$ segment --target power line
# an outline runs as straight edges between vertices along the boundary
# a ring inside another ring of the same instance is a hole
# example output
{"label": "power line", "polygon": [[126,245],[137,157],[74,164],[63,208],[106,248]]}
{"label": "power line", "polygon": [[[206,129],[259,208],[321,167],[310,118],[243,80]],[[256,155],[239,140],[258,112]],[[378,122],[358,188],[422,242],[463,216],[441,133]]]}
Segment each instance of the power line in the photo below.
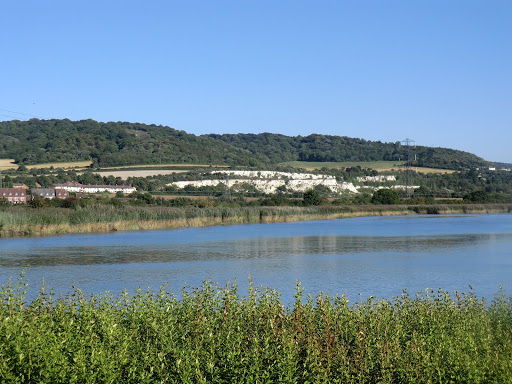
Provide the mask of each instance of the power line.
{"label": "power line", "polygon": [[11,118],[16,119],[17,117],[9,115],[4,114],[0,114],[0,116],[2,116]]}
{"label": "power line", "polygon": [[[401,141],[401,143],[405,145],[407,149],[406,156],[407,154],[407,160],[405,168],[406,184],[406,193],[407,197],[410,197],[410,190],[411,172],[410,167],[411,169],[410,149],[412,144],[416,148],[416,143],[413,139],[406,138],[406,139]],[[415,161],[416,159],[416,154],[415,156]]]}
{"label": "power line", "polygon": [[[43,117],[29,114],[18,112],[1,108],[0,107],[0,111],[9,112],[7,113],[12,113],[20,115],[32,117],[37,118],[43,119]],[[12,117],[14,116],[9,116],[1,114],[3,115],[2,116]]]}

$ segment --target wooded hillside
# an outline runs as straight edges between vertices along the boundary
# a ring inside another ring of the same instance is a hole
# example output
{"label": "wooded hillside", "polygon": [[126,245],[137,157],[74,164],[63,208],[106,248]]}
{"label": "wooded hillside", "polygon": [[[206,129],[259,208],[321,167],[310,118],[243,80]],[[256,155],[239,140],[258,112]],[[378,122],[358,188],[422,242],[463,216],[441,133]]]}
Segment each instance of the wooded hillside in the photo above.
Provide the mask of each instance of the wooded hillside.
{"label": "wooded hillside", "polygon": [[[197,136],[168,127],[124,122],[112,122],[104,123],[91,120],[71,121],[67,119],[59,120],[44,120],[33,119],[26,121],[12,121],[0,122],[0,158],[14,158],[18,164],[32,164],[50,162],[92,160],[94,165],[107,166],[168,163],[255,166],[298,160],[327,162],[340,161],[406,160],[408,148],[397,143],[374,142],[356,138],[315,134],[291,137],[273,133],[251,134],[214,134]],[[470,153],[451,149],[416,146],[413,150],[417,160],[412,164],[419,166],[460,170],[466,168],[483,167],[489,165],[487,161]]]}
{"label": "wooded hillside", "polygon": [[[329,162],[360,161],[393,161],[406,160],[408,148],[398,142],[392,143],[373,142],[362,139],[346,137],[314,134],[304,137],[300,136],[292,137],[269,133],[261,134],[229,134],[221,135],[211,134],[210,137],[229,143],[236,147],[245,149],[255,154],[264,155],[266,160],[271,162],[300,161]],[[434,148],[422,146],[417,146],[408,149],[415,155],[410,156],[412,163],[417,166],[458,170],[466,168],[482,167],[488,165],[487,161],[470,153],[446,148]],[[414,162],[414,156],[418,159]]]}

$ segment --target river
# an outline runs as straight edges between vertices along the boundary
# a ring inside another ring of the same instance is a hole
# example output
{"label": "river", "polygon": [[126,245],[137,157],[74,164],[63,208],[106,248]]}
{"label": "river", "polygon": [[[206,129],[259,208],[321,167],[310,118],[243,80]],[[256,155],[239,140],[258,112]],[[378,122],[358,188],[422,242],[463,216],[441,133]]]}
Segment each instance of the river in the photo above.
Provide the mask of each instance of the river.
{"label": "river", "polygon": [[477,296],[492,299],[501,286],[508,295],[512,290],[512,214],[486,214],[480,215],[441,215],[374,217],[289,223],[247,225],[99,234],[69,235],[38,238],[14,238],[0,239],[0,284],[5,284],[10,277],[14,282],[24,268],[29,285],[29,297],[34,297],[44,281],[47,290],[52,287],[57,295],[72,291],[74,286],[89,294],[107,291],[117,294],[124,290],[133,293],[137,288],[157,290],[167,283],[167,288],[178,295],[183,287],[199,287],[206,278],[223,285],[236,280],[241,294],[247,293],[249,275],[255,285],[280,290],[284,302],[290,304],[298,280],[306,292],[315,295],[321,292],[348,296],[350,301],[359,301],[372,295],[381,298],[390,298],[401,294],[405,288],[412,294],[428,288],[467,292],[472,287]]}

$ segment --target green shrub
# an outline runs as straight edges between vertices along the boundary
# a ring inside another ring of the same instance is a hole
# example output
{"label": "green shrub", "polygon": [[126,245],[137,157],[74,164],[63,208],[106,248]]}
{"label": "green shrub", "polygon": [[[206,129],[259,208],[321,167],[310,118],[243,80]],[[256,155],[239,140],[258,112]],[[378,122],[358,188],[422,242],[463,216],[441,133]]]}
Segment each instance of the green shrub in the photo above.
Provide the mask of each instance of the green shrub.
{"label": "green shrub", "polygon": [[277,291],[250,286],[247,296],[240,296],[236,285],[218,286],[206,281],[201,288],[184,290],[180,299],[163,289],[157,292],[139,290],[133,296],[124,292],[116,296],[103,294],[87,297],[79,290],[58,298],[42,289],[34,301],[26,303],[26,283],[20,280],[17,285],[7,284],[0,291],[0,376],[4,382],[99,383],[151,383],[174,382],[206,383],[261,382],[308,383],[316,382],[341,383],[504,383],[512,381],[512,301],[501,292],[490,305],[472,293],[451,295],[443,291],[427,291],[411,297],[406,293],[392,300],[369,299],[351,305],[345,296],[306,296],[298,285],[294,303],[285,308]]}
{"label": "green shrub", "polygon": [[399,194],[395,191],[391,189],[378,189],[373,195],[371,201],[372,204],[385,204],[383,205],[397,204],[401,201],[400,200]]}

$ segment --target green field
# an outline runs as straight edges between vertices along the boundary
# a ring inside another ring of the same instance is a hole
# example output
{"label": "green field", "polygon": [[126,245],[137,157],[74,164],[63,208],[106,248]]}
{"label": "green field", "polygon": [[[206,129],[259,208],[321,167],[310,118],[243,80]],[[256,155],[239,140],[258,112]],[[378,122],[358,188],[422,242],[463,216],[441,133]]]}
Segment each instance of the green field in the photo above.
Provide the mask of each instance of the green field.
{"label": "green field", "polygon": [[[45,163],[26,165],[27,169],[40,168],[50,168],[50,167],[66,169],[76,168],[80,168],[89,167],[92,162],[90,161],[78,161],[74,162],[59,162]],[[14,159],[0,159],[0,170],[15,169],[19,168],[19,164],[16,164]]]}
{"label": "green field", "polygon": [[[406,161],[386,161],[356,162],[358,161],[350,162],[317,162],[295,161],[279,163],[280,166],[288,166],[307,169],[305,170],[317,170],[323,168],[351,168],[359,166],[362,168],[370,168],[380,172],[402,169],[405,165]],[[412,170],[423,173],[451,173],[456,171],[451,170],[434,168],[420,167],[412,167]]]}
{"label": "green field", "polygon": [[370,168],[374,169],[378,171],[383,171],[393,169],[397,169],[406,163],[402,161],[383,161],[361,162],[318,162],[296,161],[289,162],[283,162],[278,165],[285,166],[289,166],[303,168],[308,170],[312,170],[324,168],[347,168],[359,166],[362,168]]}
{"label": "green field", "polygon": [[[203,168],[213,167],[216,168],[224,168],[229,166],[223,165],[190,164],[165,163],[167,164],[149,164],[129,165],[113,167],[106,167],[102,170],[124,170],[135,169],[139,170],[152,169],[172,169],[177,167],[186,169]],[[27,169],[40,168],[48,168],[52,167],[56,169],[59,168],[66,169],[75,169],[73,170],[88,168],[92,163],[92,161],[63,162],[59,162],[43,163],[26,165]],[[19,168],[19,164],[16,164],[14,159],[0,159],[0,170],[15,169]]]}
{"label": "green field", "polygon": [[26,166],[28,169],[39,168],[50,168],[52,167],[57,169],[58,168],[66,169],[77,168],[84,168],[89,167],[92,163],[92,161],[76,161],[74,162],[60,162],[44,163],[28,165]]}
{"label": "green field", "polygon": [[134,169],[159,168],[163,169],[170,168],[176,168],[174,167],[183,168],[185,167],[190,168],[209,168],[207,167],[223,168],[230,167],[226,165],[217,165],[197,164],[193,164],[171,163],[167,163],[163,164],[149,164],[131,165],[111,167],[105,167],[101,169],[108,170],[113,170]]}

